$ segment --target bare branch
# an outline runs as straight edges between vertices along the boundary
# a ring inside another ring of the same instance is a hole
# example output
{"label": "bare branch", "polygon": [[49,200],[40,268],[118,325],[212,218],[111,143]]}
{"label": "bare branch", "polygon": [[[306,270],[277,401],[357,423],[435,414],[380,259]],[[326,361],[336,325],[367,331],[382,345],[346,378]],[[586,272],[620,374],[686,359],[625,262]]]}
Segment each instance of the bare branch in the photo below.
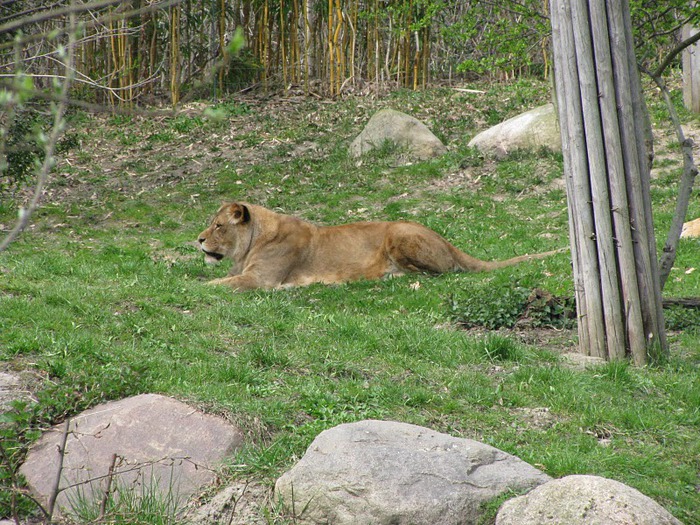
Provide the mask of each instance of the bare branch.
{"label": "bare branch", "polygon": [[38,171],[36,187],[27,208],[20,209],[19,218],[14,227],[0,243],[0,252],[4,251],[9,245],[23,230],[27,225],[32,214],[38,206],[55,159],[53,154],[58,140],[62,133],[65,125],[64,116],[66,110],[73,71],[74,53],[77,23],[75,13],[71,13],[69,23],[70,27],[68,43],[65,60],[65,76],[54,112],[54,119],[51,131],[44,146],[44,159]]}
{"label": "bare branch", "polygon": [[664,71],[683,50],[699,41],[700,41],[700,30],[699,32],[680,42],[676,47],[672,49],[655,71],[650,73],[650,77],[661,77]]}
{"label": "bare branch", "polygon": [[0,25],[0,36],[4,33],[16,31],[24,26],[53,19],[68,15],[79,13],[85,11],[98,9],[121,3],[119,0],[95,0],[87,4],[73,5],[41,12],[29,17],[22,17],[16,20]]}
{"label": "bare branch", "polygon": [[55,506],[56,500],[61,490],[60,487],[60,483],[63,471],[63,464],[66,452],[66,446],[68,435],[70,432],[70,418],[67,418],[65,422],[59,449],[59,463],[56,476],[48,502],[48,510],[49,520],[53,515],[54,508]]}
{"label": "bare branch", "polygon": [[660,283],[662,290],[674,264],[683,223],[688,209],[693,186],[698,170],[693,157],[693,141],[686,138],[668,89],[662,76],[645,71],[659,87],[664,99],[683,154],[683,172],[679,186],[676,208],[659,263]]}
{"label": "bare branch", "polygon": [[[183,0],[164,0],[147,6],[131,10],[116,12],[111,12],[99,17],[94,18],[91,22],[82,23],[80,27],[87,28],[91,28],[102,25],[107,25],[111,22],[139,15],[145,13],[161,10],[180,3]],[[21,44],[25,44],[45,39],[48,35],[45,33],[37,33],[39,34],[23,35],[17,39]],[[117,0],[100,0],[102,1],[84,5],[90,6],[77,11],[75,13],[96,10],[104,6],[98,5],[104,2],[107,6],[110,4],[121,3]],[[53,10],[53,16],[47,16],[46,20],[62,16],[71,12],[64,10]],[[51,32],[51,37],[57,37],[66,33],[68,29],[63,29],[57,28]],[[13,45],[10,43],[0,45],[0,51]],[[4,30],[4,26],[0,26],[0,35]]]}

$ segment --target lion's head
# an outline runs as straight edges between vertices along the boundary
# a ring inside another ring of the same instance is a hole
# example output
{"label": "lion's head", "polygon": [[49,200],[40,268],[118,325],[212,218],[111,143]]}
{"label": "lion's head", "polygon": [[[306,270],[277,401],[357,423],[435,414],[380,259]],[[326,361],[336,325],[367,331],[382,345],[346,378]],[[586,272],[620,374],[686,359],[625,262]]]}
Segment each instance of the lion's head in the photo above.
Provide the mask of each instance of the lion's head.
{"label": "lion's head", "polygon": [[246,228],[250,220],[250,213],[247,206],[237,203],[231,203],[222,205],[208,228],[198,235],[198,241],[201,249],[205,255],[205,263],[214,264],[226,257],[233,257],[237,247],[239,247],[242,236],[241,228]]}

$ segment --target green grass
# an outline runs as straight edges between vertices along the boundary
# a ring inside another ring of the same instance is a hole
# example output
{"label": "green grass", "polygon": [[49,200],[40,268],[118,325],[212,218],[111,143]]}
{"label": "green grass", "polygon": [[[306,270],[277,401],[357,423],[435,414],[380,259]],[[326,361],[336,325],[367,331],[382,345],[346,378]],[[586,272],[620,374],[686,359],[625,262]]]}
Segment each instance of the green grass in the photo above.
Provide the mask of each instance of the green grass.
{"label": "green grass", "polygon": [[[455,307],[492,320],[498,315],[488,307],[509,307],[518,289],[542,288],[557,296],[573,295],[570,261],[566,253],[489,274],[413,275],[380,281],[238,294],[203,284],[226,273],[227,265],[208,267],[191,244],[223,199],[242,198],[325,224],[368,219],[413,219],[432,227],[477,258],[500,259],[569,245],[565,195],[556,182],[562,175],[561,157],[544,152],[514,154],[498,162],[466,148],[467,139],[491,123],[547,101],[546,86],[530,82],[490,87],[485,95],[456,94],[447,89],[394,93],[381,100],[345,99],[326,104],[302,102],[278,112],[250,101],[221,104],[232,127],[201,117],[172,117],[156,122],[138,117],[82,118],[83,147],[63,179],[55,198],[46,202],[31,227],[0,258],[0,360],[6,369],[31,370],[36,378],[37,406],[17,410],[16,424],[5,431],[13,461],[19,461],[35,433],[26,433],[103,401],[146,392],[164,393],[228,416],[243,428],[249,442],[224,474],[231,479],[257,479],[270,484],[300,456],[318,433],[337,424],[368,418],[400,420],[485,442],[517,455],[553,476],[582,473],[611,477],[635,487],[660,502],[686,524],[700,521],[700,348],[697,323],[676,312],[671,356],[665,364],[640,370],[619,362],[584,371],[568,369],[555,348],[527,343],[512,332],[466,332],[455,327]],[[376,108],[394,106],[431,123],[451,149],[441,160],[403,163],[401,153],[389,147],[359,162],[346,157],[347,146]],[[700,242],[684,241],[666,291],[669,296],[700,296],[700,271],[690,271],[700,259]],[[672,209],[673,177],[667,176],[655,186],[660,244]],[[0,209],[0,224],[11,225],[16,209],[5,200]],[[295,156],[296,144],[317,143],[317,149]],[[87,138],[114,146],[99,151]],[[504,310],[502,317],[517,317],[518,311]],[[6,513],[7,500],[0,498],[0,514]]]}

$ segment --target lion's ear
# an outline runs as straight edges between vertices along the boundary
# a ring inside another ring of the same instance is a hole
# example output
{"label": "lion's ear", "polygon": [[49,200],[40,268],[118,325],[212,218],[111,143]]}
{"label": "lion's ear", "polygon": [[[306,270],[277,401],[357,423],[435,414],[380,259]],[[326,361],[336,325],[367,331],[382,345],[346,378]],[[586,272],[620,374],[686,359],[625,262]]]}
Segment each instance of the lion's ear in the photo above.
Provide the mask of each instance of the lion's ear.
{"label": "lion's ear", "polygon": [[250,213],[247,206],[242,204],[234,203],[228,206],[229,222],[230,223],[235,225],[245,223],[250,220]]}

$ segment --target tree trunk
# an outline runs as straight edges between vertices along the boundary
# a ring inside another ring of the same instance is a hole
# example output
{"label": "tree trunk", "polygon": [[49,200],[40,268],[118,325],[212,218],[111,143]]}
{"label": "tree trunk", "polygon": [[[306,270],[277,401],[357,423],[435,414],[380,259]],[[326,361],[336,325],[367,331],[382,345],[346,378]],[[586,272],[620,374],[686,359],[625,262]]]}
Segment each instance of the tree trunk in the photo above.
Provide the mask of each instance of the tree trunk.
{"label": "tree trunk", "polygon": [[[695,43],[684,51],[682,60],[684,77],[683,85],[684,105],[694,113],[700,113],[700,43]],[[685,40],[695,34],[700,30],[686,25],[682,31],[682,39]]]}
{"label": "tree trunk", "polygon": [[551,0],[555,78],[563,146],[570,224],[571,244],[577,305],[580,349],[582,353],[614,360],[631,355],[636,365],[644,365],[651,356],[667,350],[663,321],[649,189],[648,134],[648,117],[643,102],[631,37],[628,2],[616,0]]}

